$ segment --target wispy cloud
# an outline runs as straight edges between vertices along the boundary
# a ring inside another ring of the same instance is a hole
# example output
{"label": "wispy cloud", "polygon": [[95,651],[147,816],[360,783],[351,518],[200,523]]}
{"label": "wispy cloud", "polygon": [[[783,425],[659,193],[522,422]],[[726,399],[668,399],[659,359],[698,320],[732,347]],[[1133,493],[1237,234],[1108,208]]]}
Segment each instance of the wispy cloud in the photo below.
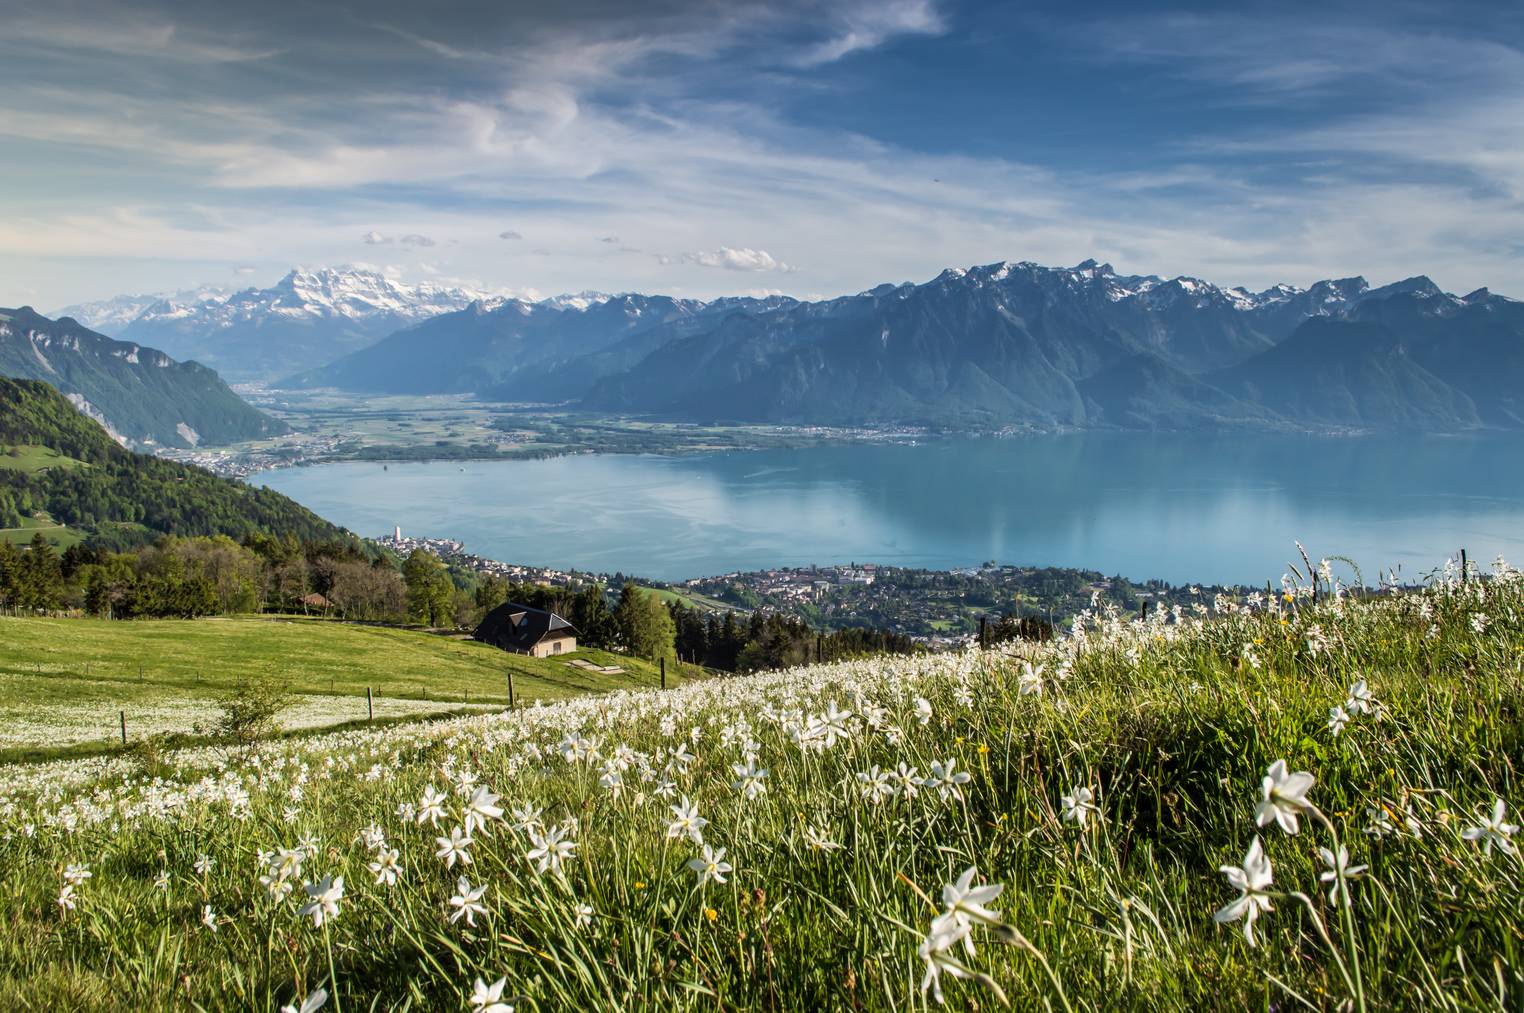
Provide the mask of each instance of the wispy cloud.
{"label": "wispy cloud", "polygon": [[933,0],[888,0],[888,2],[842,4],[832,36],[809,47],[797,58],[801,66],[815,66],[835,61],[854,53],[875,48],[897,37],[907,35],[937,35],[945,31],[945,23]]}
{"label": "wispy cloud", "polygon": [[[430,269],[556,290],[653,288],[716,295],[751,271],[804,292],[836,292],[931,276],[941,267],[1017,257],[1068,264],[1092,255],[1131,270],[1186,273],[1254,286],[1362,271],[1380,280],[1427,270],[1460,286],[1524,289],[1524,138],[1507,126],[1524,118],[1524,70],[1516,25],[1477,30],[1345,11],[1152,15],[1117,18],[1077,8],[1026,51],[985,24],[997,7],[896,0],[878,2],[646,0],[629,5],[496,3],[434,12],[275,0],[251,10],[73,0],[61,7],[32,2],[0,38],[0,135],[9,156],[0,206],[0,263],[19,285],[55,287],[59,304],[120,286],[111,272],[147,271],[144,249],[172,276],[152,287],[184,287],[250,262],[345,262],[363,245],[392,249],[407,273]],[[1010,83],[1023,58],[1072,61],[1085,87],[1037,91]],[[1131,101],[1158,117],[1145,149],[1127,139],[1104,144],[1107,104]],[[995,71],[964,60],[975,44],[1010,49]],[[936,99],[905,111],[904,76]]]}

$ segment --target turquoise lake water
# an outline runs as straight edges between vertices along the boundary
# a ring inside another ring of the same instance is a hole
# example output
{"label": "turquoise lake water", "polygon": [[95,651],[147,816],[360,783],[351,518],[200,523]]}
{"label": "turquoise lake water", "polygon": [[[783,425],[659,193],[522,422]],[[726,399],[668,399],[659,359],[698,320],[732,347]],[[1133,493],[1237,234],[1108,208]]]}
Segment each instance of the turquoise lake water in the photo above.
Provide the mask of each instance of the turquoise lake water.
{"label": "turquoise lake water", "polygon": [[1087,567],[1140,579],[1257,583],[1280,578],[1299,538],[1314,556],[1351,556],[1373,583],[1377,569],[1399,565],[1406,576],[1427,572],[1462,547],[1483,564],[1499,554],[1524,565],[1524,437],[1514,434],[1453,437],[1322,438],[1275,435],[1082,434],[1002,439],[956,439],[908,445],[860,445],[678,456],[582,455],[537,461],[330,464],[279,470],[254,478],[362,535],[383,535],[399,524],[407,534],[458,538],[478,554],[507,561],[674,579],[778,566],[857,561],[951,569],[983,562]]}

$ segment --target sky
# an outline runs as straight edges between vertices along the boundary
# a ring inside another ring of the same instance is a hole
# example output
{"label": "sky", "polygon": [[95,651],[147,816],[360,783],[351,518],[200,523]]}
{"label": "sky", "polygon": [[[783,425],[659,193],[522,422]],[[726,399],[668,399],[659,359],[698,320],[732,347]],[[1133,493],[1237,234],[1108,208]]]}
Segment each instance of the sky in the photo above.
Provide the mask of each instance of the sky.
{"label": "sky", "polygon": [[698,297],[778,291],[811,298],[930,278],[944,268],[1019,259],[1064,266],[1092,257],[1127,273],[1185,274],[1251,289],[1361,273],[1377,285],[1423,272],[1456,293],[1480,286],[1524,297],[1524,6],[1492,3],[1143,4],[892,0],[556,0],[409,1],[5,0],[0,44],[0,304],[48,308],[117,294],[270,284],[293,266],[369,265],[405,281],[461,282],[531,296],[588,290],[661,292]]}

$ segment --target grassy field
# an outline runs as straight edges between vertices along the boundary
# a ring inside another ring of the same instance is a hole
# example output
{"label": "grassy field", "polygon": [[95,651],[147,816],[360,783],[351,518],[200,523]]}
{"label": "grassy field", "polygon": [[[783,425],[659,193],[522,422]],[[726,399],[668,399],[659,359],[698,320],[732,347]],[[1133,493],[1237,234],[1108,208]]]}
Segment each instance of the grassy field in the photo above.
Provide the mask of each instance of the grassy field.
{"label": "grassy field", "polygon": [[708,596],[691,592],[662,588],[647,588],[665,603],[675,601],[689,608],[696,609],[702,612],[716,611],[720,612],[731,611],[738,611],[738,607]]}
{"label": "grassy field", "polygon": [[[580,694],[659,684],[659,671],[647,661],[587,649],[552,660],[515,656],[476,642],[419,631],[306,618],[253,616],[196,620],[151,620],[124,622],[90,619],[0,618],[0,759],[62,747],[108,747],[119,735],[119,710],[129,711],[129,737],[163,731],[187,732],[215,715],[219,698],[243,680],[280,680],[302,697],[291,722],[302,728],[365,718],[367,687],[378,702],[378,714],[397,715],[437,711],[448,706],[507,703],[507,674],[512,672],[519,702],[562,699]],[[565,663],[580,658],[601,666],[622,666],[622,674],[591,673]],[[678,666],[671,666],[669,685],[682,682]]]}
{"label": "grassy field", "polygon": [[18,470],[31,475],[51,468],[69,469],[87,466],[81,462],[65,456],[48,447],[28,445],[0,445],[0,469]]}
{"label": "grassy field", "polygon": [[84,533],[56,523],[45,513],[24,520],[21,526],[12,528],[0,528],[0,539],[5,539],[17,545],[27,545],[40,530],[56,549],[64,549],[83,540]]}
{"label": "grassy field", "polygon": [[248,757],[204,749],[181,757],[167,780],[149,783],[125,767],[0,768],[0,1004],[19,1009],[277,1009],[326,992],[328,1010],[482,1009],[499,1000],[518,1010],[857,1010],[1049,1010],[1516,1010],[1524,993],[1524,868],[1516,813],[1524,798],[1524,579],[1503,569],[1492,579],[1446,577],[1425,592],[1367,599],[1306,592],[1218,605],[1215,617],[1088,613],[1073,636],[985,652],[885,658],[649,691],[587,696],[535,709],[281,742]]}

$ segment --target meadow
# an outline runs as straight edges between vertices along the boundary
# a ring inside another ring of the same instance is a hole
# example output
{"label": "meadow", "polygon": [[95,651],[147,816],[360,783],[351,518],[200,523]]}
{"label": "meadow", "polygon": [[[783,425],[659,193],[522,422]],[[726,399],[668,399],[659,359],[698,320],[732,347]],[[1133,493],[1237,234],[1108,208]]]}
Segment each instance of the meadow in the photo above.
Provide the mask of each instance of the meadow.
{"label": "meadow", "polygon": [[1489,576],[1448,569],[1422,591],[1353,597],[1326,581],[1137,618],[1098,608],[1059,641],[953,654],[878,659],[595,696],[489,715],[267,744],[244,753],[198,748],[176,756],[174,772],[151,778],[120,759],[101,769],[65,764],[0,769],[0,1005],[24,1009],[794,1010],[1039,1009],[1517,1009],[1524,994],[1524,866],[1517,846],[1518,768],[1524,757],[1524,579],[1502,564]]}
{"label": "meadow", "polygon": [[[369,689],[377,719],[430,714],[486,705],[499,709],[507,703],[507,676],[512,672],[516,697],[526,703],[622,688],[659,685],[660,673],[650,661],[589,649],[549,660],[512,655],[483,644],[412,629],[366,625],[295,616],[246,616],[192,620],[136,620],[127,622],[79,618],[0,617],[0,760],[70,751],[109,752],[119,744],[121,712],[126,711],[129,739],[165,732],[189,734],[214,722],[224,696],[243,683],[279,681],[297,697],[283,723],[290,729],[308,729],[367,719]],[[625,669],[621,674],[602,674],[568,666],[573,659]],[[669,685],[681,681],[680,667],[671,665]]]}

